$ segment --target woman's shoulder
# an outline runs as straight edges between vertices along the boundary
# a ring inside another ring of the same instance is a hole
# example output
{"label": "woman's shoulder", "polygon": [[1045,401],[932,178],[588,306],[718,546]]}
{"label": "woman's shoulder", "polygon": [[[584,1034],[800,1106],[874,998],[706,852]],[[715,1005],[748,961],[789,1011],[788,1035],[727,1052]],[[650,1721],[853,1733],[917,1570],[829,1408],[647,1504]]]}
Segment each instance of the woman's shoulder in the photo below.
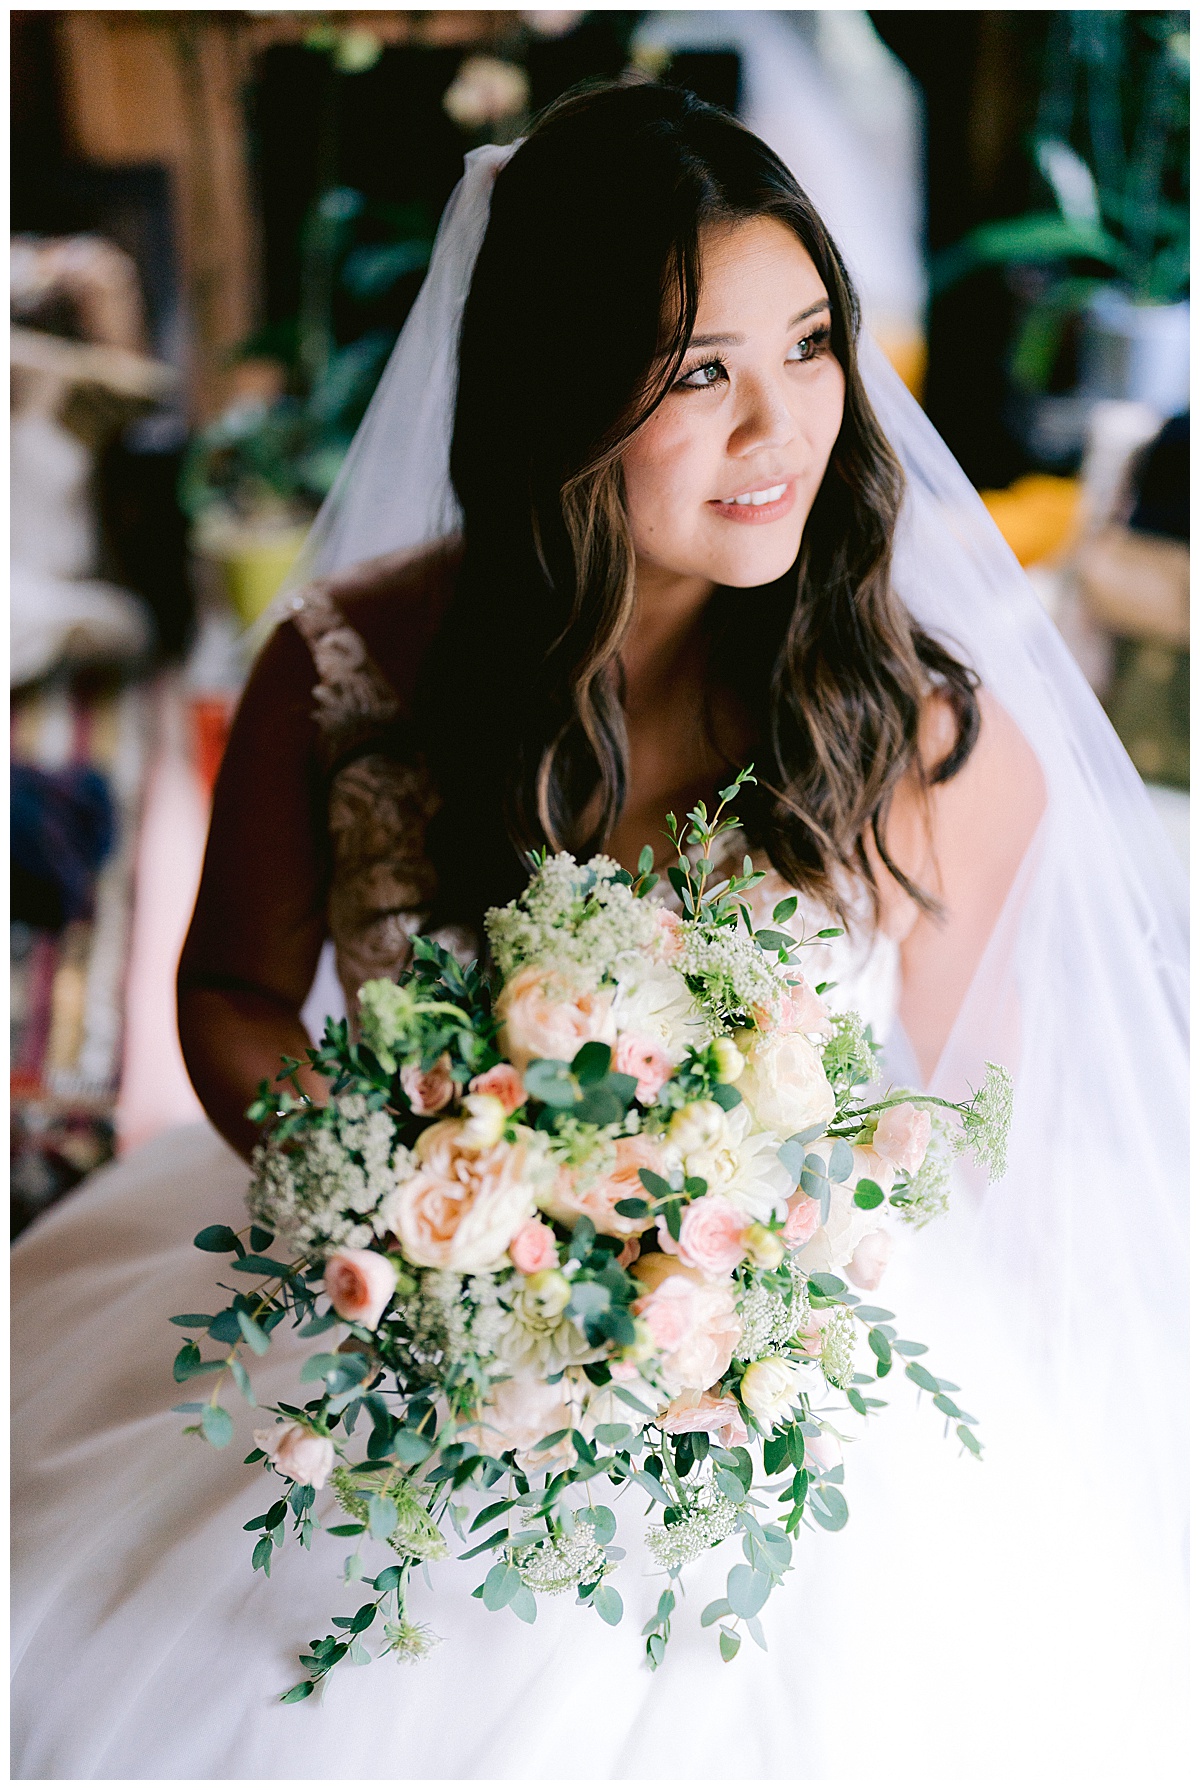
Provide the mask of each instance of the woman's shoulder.
{"label": "woman's shoulder", "polygon": [[284,618],[305,639],[322,685],[339,700],[406,715],[410,708],[420,668],[448,605],[461,556],[461,542],[455,536],[416,550],[407,550],[363,563],[313,583],[297,594]]}

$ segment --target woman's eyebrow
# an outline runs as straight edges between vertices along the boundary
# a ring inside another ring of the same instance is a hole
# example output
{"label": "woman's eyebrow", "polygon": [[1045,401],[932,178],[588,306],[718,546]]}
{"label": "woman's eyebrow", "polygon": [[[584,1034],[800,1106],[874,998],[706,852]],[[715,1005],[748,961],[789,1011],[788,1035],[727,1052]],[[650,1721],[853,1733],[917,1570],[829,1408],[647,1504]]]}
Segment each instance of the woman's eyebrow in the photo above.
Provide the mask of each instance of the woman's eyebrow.
{"label": "woman's eyebrow", "polygon": [[[726,335],[715,335],[693,336],[689,343],[689,350],[714,346],[736,346],[743,345],[745,340],[743,336],[730,334]],[[824,310],[830,310],[830,302],[827,295],[795,315],[788,322],[787,329],[791,330],[810,317]]]}

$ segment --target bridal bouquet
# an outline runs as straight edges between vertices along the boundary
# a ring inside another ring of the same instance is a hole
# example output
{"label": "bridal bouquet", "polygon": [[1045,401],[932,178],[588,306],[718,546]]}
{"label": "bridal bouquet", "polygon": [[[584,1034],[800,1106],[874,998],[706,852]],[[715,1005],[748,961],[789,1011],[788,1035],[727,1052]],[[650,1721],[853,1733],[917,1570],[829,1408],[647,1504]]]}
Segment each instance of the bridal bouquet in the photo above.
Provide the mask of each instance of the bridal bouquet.
{"label": "bridal bouquet", "polygon": [[[359,1038],[332,1021],[309,1060],[331,1083],[328,1104],[314,1104],[295,1083],[296,1061],[250,1110],[262,1126],[246,1232],[210,1225],[196,1246],[234,1258],[226,1308],[171,1320],[222,1345],[215,1357],[188,1339],[174,1361],[177,1381],[217,1375],[210,1399],[178,1406],[216,1447],[232,1440],[233,1421],[217,1396],[227,1374],[254,1405],[247,1365],[285,1320],[326,1341],[299,1370],[314,1397],[271,1407],[247,1460],[273,1472],[280,1495],[251,1523],[254,1568],[267,1573],[289,1527],[306,1549],[320,1528],[351,1543],[342,1578],[369,1593],[301,1658],[307,1674],[283,1699],[304,1699],[339,1661],[366,1662],[371,1631],[399,1658],[420,1657],[434,1639],[409,1608],[412,1573],[450,1552],[482,1562],[476,1598],[532,1624],[540,1596],[570,1592],[609,1625],[622,1618],[615,1505],[622,1497],[645,1511],[645,1550],[667,1581],[643,1636],[652,1667],[664,1658],[682,1569],[722,1541],[741,1541],[723,1595],[701,1613],[729,1661],[746,1634],[765,1647],[759,1612],[790,1566],[794,1534],[807,1521],[835,1531],[847,1522],[838,1411],[878,1408],[872,1389],[899,1362],[976,1455],[974,1424],[881,1307],[864,1302],[887,1262],[885,1211],[918,1223],[944,1205],[948,1154],[964,1146],[1000,1173],[1011,1097],[1007,1073],[993,1065],[974,1099],[957,1106],[895,1091],[869,1100],[875,1046],[855,1013],[834,1013],[801,973],[793,896],[757,918],[753,866],[710,887],[717,839],[738,823],[728,809],[748,771],[725,791],[713,818],[699,805],[681,828],[668,816],[680,916],[648,897],[657,882],[648,848],[635,878],[607,858],[540,857],[522,898],[487,915],[491,976],[418,936],[409,973],[361,988]],[[364,1564],[370,1543],[390,1549],[390,1565]]]}

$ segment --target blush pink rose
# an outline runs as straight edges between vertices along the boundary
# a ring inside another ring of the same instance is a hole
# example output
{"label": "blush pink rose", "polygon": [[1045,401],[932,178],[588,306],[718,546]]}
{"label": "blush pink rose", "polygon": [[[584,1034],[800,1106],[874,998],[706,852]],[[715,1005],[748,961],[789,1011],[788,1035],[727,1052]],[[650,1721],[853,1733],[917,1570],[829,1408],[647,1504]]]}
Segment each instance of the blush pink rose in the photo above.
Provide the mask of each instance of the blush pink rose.
{"label": "blush pink rose", "polygon": [[504,986],[494,1009],[500,1022],[499,1047],[521,1073],[535,1058],[571,1061],[582,1045],[593,1040],[614,1044],[615,1028],[611,1013],[612,995],[609,990],[591,989],[560,971],[531,964],[520,970]]}
{"label": "blush pink rose", "polygon": [[639,1135],[616,1139],[614,1168],[607,1174],[586,1184],[572,1169],[561,1170],[551,1189],[539,1197],[539,1205],[551,1216],[571,1226],[579,1216],[588,1216],[601,1234],[631,1238],[648,1229],[654,1221],[650,1216],[628,1217],[615,1211],[617,1203],[627,1199],[648,1197],[638,1175],[642,1168],[661,1174],[665,1171],[661,1150],[646,1137]]}
{"label": "blush pink rose", "polygon": [[525,1104],[527,1096],[521,1076],[511,1064],[501,1063],[472,1079],[469,1085],[471,1093],[488,1095],[499,1100],[508,1116]]}
{"label": "blush pink rose", "polygon": [[827,1038],[832,1036],[833,1028],[826,1003],[818,996],[803,976],[793,971],[784,989],[780,1017],[780,1028],[786,1031],[820,1035]]}
{"label": "blush pink rose", "polygon": [[910,1175],[917,1172],[924,1161],[931,1137],[932,1123],[929,1111],[905,1102],[883,1112],[877,1123],[873,1143],[874,1150],[898,1169]]}
{"label": "blush pink rose", "polygon": [[337,1458],[331,1439],[317,1434],[302,1423],[292,1422],[281,1426],[254,1431],[254,1440],[281,1474],[299,1484],[310,1485],[319,1490],[323,1488]]}
{"label": "blush pink rose", "polygon": [[405,1067],[400,1074],[401,1085],[415,1114],[419,1116],[431,1116],[443,1110],[455,1097],[456,1085],[450,1073],[450,1057],[444,1053],[430,1070],[424,1071],[416,1066]]}
{"label": "blush pink rose", "polygon": [[879,1286],[888,1263],[892,1245],[890,1236],[887,1231],[880,1229],[868,1233],[857,1245],[845,1271],[849,1280],[856,1286],[864,1290],[873,1291]]}
{"label": "blush pink rose", "polygon": [[680,918],[668,909],[659,907],[655,916],[658,927],[658,935],[654,954],[660,962],[673,963],[682,955],[685,942],[685,935]]}
{"label": "blush pink rose", "polygon": [[712,1280],[725,1280],[746,1255],[746,1238],[749,1222],[746,1213],[722,1194],[710,1194],[692,1202],[683,1212],[678,1242],[672,1239],[664,1219],[658,1219],[660,1248]]}
{"label": "blush pink rose", "polygon": [[522,1226],[533,1216],[537,1165],[526,1138],[480,1150],[470,1146],[462,1119],[441,1120],[420,1135],[415,1149],[422,1168],[387,1195],[380,1209],[383,1220],[399,1240],[402,1253],[412,1264],[478,1273],[494,1267]]}
{"label": "blush pink rose", "polygon": [[730,1448],[746,1444],[749,1435],[735,1399],[715,1396],[708,1392],[687,1391],[674,1398],[658,1420],[664,1432],[672,1434],[703,1432],[711,1436],[721,1447]]}
{"label": "blush pink rose", "polygon": [[672,1258],[659,1254],[641,1257],[630,1272],[650,1289],[631,1308],[644,1322],[660,1357],[660,1379],[671,1396],[688,1389],[703,1389],[717,1382],[728,1369],[742,1329],[735,1307],[735,1290],[732,1282],[722,1286],[705,1281],[698,1272]]}
{"label": "blush pink rose", "polygon": [[658,1042],[637,1034],[625,1033],[618,1036],[613,1067],[620,1073],[634,1076],[637,1082],[636,1097],[643,1105],[648,1105],[653,1101],[663,1084],[672,1074],[674,1066],[669,1056]]}
{"label": "blush pink rose", "polygon": [[398,1272],[391,1261],[376,1251],[342,1247],[329,1256],[325,1264],[324,1287],[338,1316],[371,1329],[376,1328],[395,1290]]}
{"label": "blush pink rose", "polygon": [[530,1275],[558,1267],[558,1249],[553,1230],[539,1219],[531,1219],[522,1226],[508,1246],[508,1252],[513,1264],[522,1274]]}
{"label": "blush pink rose", "polygon": [[788,1216],[782,1235],[789,1248],[799,1248],[810,1240],[820,1224],[820,1202],[798,1191],[788,1200]]}

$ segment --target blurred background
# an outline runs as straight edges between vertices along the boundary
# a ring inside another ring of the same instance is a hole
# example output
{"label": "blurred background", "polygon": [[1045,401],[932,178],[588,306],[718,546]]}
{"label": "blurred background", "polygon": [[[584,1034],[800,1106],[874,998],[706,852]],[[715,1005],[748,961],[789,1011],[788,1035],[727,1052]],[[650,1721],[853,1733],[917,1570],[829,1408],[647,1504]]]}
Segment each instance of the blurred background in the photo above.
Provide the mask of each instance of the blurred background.
{"label": "blurred background", "polygon": [[96,1164],[199,1111],[183,1070],[174,1024],[173,973],[199,874],[211,787],[262,617],[333,477],[423,278],[439,216],[470,147],[519,136],[532,115],[578,81],[638,68],[734,110],[777,149],[824,212],[860,285],[867,323],[962,463],[1098,694],[1185,856],[1188,826],[1188,12],[1180,11],[540,11],[18,11],[11,13],[12,1135],[14,1225],[19,1228]]}

